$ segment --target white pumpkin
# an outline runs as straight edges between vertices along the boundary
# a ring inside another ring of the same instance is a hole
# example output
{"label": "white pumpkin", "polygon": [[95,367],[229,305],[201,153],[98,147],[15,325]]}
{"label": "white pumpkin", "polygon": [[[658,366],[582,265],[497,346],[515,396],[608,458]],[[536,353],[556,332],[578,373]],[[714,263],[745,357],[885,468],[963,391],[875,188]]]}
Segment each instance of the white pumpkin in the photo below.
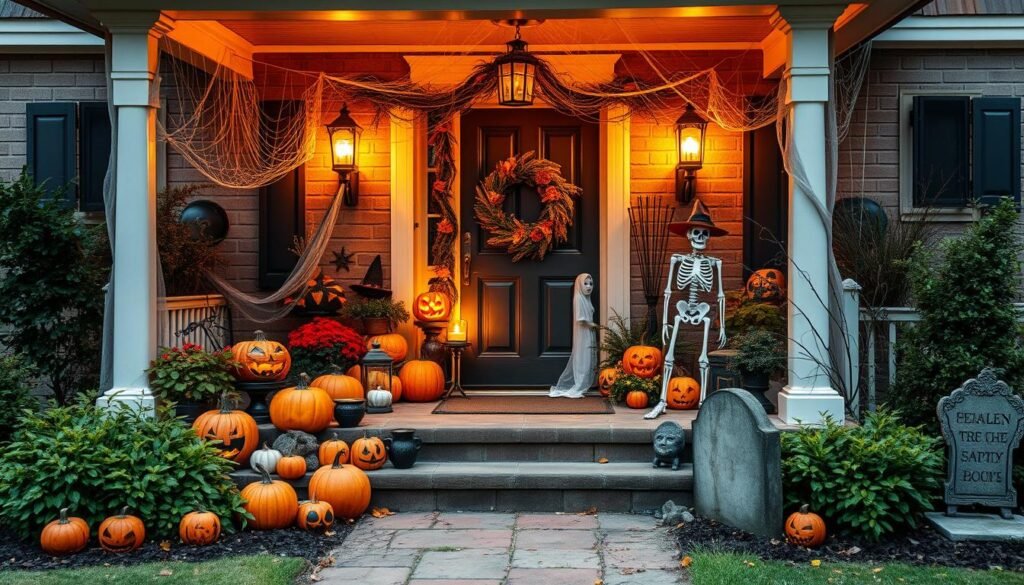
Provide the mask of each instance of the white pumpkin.
{"label": "white pumpkin", "polygon": [[388,390],[378,389],[374,389],[366,392],[366,406],[369,408],[386,408],[392,405],[392,394]]}
{"label": "white pumpkin", "polygon": [[258,472],[257,465],[261,465],[268,473],[272,474],[276,472],[276,467],[278,462],[282,457],[282,453],[277,450],[269,448],[265,442],[263,448],[255,451],[250,457],[250,466],[253,470]]}

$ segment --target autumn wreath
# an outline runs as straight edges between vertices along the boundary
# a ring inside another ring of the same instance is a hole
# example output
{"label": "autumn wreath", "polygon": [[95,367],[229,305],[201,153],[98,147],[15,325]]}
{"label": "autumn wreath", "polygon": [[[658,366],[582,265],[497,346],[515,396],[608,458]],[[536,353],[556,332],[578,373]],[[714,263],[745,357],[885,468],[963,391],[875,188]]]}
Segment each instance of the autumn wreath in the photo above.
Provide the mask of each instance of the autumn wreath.
{"label": "autumn wreath", "polygon": [[[549,160],[534,157],[533,151],[499,162],[494,170],[478,185],[474,209],[476,218],[480,225],[489,235],[487,243],[492,246],[505,248],[515,262],[527,257],[541,261],[554,246],[567,240],[568,228],[572,226],[574,214],[574,196],[578,196],[581,191],[579,187],[567,181],[561,174],[559,165]],[[538,220],[534,222],[525,222],[503,211],[502,206],[508,193],[522,185],[535,189],[543,205]]]}

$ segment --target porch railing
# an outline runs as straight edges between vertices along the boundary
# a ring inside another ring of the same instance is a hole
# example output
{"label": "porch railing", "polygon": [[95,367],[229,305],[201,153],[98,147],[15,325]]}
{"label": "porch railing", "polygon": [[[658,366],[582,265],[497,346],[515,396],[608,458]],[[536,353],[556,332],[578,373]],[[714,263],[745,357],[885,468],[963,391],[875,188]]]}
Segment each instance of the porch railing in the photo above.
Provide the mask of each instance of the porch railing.
{"label": "porch railing", "polygon": [[197,344],[208,350],[219,350],[231,343],[231,314],[225,298],[219,294],[169,297],[164,300],[165,307],[161,311],[158,328],[158,345],[167,347],[180,346],[187,342]]}

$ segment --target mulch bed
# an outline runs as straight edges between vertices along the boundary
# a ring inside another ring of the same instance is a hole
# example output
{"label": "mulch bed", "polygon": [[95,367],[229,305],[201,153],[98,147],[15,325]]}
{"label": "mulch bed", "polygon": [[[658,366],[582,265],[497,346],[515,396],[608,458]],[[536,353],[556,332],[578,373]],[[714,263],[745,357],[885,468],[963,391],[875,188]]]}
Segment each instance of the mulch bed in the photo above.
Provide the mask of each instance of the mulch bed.
{"label": "mulch bed", "polygon": [[686,554],[696,549],[753,554],[765,560],[788,561],[803,564],[815,559],[834,562],[883,563],[897,562],[914,565],[958,567],[980,569],[1000,568],[1013,571],[1024,571],[1024,543],[988,542],[952,542],[927,525],[921,525],[909,533],[888,538],[878,543],[863,542],[841,536],[830,535],[825,544],[813,550],[789,544],[782,538],[765,538],[752,535],[704,518],[674,529],[681,551]]}
{"label": "mulch bed", "polygon": [[217,543],[204,547],[185,546],[177,538],[171,539],[169,551],[162,550],[159,541],[149,540],[137,550],[127,554],[111,554],[101,549],[94,539],[90,541],[89,547],[81,552],[67,557],[52,557],[43,552],[35,542],[28,543],[20,540],[14,534],[0,531],[0,570],[43,570],[63,568],[78,568],[90,566],[132,565],[150,562],[171,561],[195,562],[213,560],[225,557],[267,554],[284,557],[302,557],[315,564],[331,550],[339,546],[352,529],[352,525],[341,524],[335,527],[332,535],[315,535],[295,528],[267,531],[246,531],[229,535],[223,535]]}

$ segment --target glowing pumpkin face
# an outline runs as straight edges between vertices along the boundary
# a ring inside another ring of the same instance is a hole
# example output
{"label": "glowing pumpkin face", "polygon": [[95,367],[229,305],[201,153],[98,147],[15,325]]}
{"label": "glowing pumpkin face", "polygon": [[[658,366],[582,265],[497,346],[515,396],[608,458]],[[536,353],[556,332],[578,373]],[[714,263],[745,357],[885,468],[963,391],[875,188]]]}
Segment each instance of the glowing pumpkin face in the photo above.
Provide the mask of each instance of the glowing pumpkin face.
{"label": "glowing pumpkin face", "polygon": [[379,469],[383,466],[387,459],[386,449],[383,441],[377,437],[365,437],[356,440],[352,445],[351,450],[351,463],[362,470],[374,470]]}
{"label": "glowing pumpkin face", "polygon": [[746,295],[748,299],[761,302],[780,303],[786,298],[786,281],[782,272],[776,269],[761,269],[753,273],[748,280],[746,284]]}
{"label": "glowing pumpkin face", "polygon": [[622,366],[625,373],[634,375],[643,378],[652,378],[658,373],[662,365],[662,352],[658,348],[651,346],[638,345],[628,348],[623,356],[622,362]]}
{"label": "glowing pumpkin face", "polygon": [[601,395],[606,397],[610,395],[611,388],[617,379],[618,375],[618,371],[614,368],[606,368],[601,370],[598,381],[598,387]]}
{"label": "glowing pumpkin face", "polygon": [[686,410],[697,408],[700,398],[700,390],[699,383],[694,379],[690,377],[675,377],[670,380],[667,395],[667,403],[669,409]]}
{"label": "glowing pumpkin face", "polygon": [[425,322],[443,321],[449,318],[451,306],[449,298],[444,294],[440,292],[429,291],[419,294],[414,302],[413,313],[417,320]]}
{"label": "glowing pumpkin face", "polygon": [[289,372],[291,364],[291,357],[284,345],[278,342],[267,339],[262,331],[255,331],[254,340],[235,344],[232,348],[233,357],[239,365],[235,373],[239,379],[249,381],[274,381],[284,379]]}

